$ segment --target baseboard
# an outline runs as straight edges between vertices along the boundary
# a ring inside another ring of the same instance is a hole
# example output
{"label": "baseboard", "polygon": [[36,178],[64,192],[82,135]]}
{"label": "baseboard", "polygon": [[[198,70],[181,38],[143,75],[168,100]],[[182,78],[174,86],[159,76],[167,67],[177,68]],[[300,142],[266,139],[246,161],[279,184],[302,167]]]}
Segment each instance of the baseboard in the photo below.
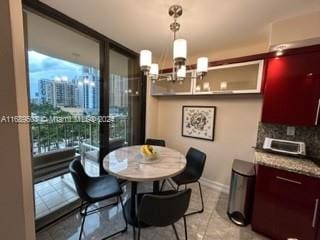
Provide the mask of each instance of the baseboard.
{"label": "baseboard", "polygon": [[227,185],[225,185],[221,183],[211,180],[202,177],[200,180],[200,181],[203,185],[213,189],[217,190],[221,192],[226,193],[228,194],[229,192],[229,186]]}

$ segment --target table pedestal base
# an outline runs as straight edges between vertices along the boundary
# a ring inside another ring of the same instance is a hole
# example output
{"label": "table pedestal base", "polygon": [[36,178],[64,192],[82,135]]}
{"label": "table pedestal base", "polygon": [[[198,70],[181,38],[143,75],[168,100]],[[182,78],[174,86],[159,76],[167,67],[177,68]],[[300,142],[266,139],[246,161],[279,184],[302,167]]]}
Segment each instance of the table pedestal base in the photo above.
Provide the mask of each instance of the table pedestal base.
{"label": "table pedestal base", "polygon": [[[137,210],[136,207],[140,205],[142,195],[137,195],[137,187],[138,183],[133,181],[131,183],[131,196],[127,201],[125,204],[124,209],[125,207],[125,212],[127,219],[128,223],[134,227],[147,227],[148,225],[144,223],[142,223],[138,224],[138,222],[136,214]],[[159,193],[159,181],[154,181],[153,184],[153,192],[155,193]]]}

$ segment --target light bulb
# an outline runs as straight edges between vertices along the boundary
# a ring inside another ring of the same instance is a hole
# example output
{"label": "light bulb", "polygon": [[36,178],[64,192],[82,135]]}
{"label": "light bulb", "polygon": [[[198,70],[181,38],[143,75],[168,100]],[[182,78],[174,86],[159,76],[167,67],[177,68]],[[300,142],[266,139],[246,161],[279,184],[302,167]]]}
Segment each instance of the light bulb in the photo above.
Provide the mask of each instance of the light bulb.
{"label": "light bulb", "polygon": [[187,41],[184,39],[175,39],[173,45],[173,58],[175,62],[175,64],[180,66],[185,64],[185,61],[187,57]]}
{"label": "light bulb", "polygon": [[158,64],[152,63],[151,66],[150,71],[150,75],[151,73],[152,77],[157,78],[159,73],[159,69]]}
{"label": "light bulb", "polygon": [[288,46],[283,44],[283,45],[278,46],[276,49],[276,54],[274,55],[279,56],[283,55],[284,52],[283,52],[287,47],[288,49]]}
{"label": "light bulb", "polygon": [[142,71],[146,71],[145,72],[150,70],[152,62],[152,52],[149,50],[141,50],[140,53],[140,67]]}
{"label": "light bulb", "polygon": [[197,72],[200,73],[207,73],[208,71],[208,58],[206,57],[201,57],[197,59]]}
{"label": "light bulb", "polygon": [[276,52],[276,56],[280,56],[283,55],[283,50],[277,50]]}
{"label": "light bulb", "polygon": [[187,66],[183,65],[177,70],[177,77],[180,78],[185,78],[186,76],[186,67]]}

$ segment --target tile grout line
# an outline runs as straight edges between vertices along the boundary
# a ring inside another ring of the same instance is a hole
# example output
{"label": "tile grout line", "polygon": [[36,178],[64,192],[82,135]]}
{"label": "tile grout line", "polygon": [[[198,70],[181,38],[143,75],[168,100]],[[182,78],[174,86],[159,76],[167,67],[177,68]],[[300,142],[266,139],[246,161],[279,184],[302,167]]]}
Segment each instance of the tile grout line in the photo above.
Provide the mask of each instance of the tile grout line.
{"label": "tile grout line", "polygon": [[[203,240],[206,238],[208,230],[209,225],[214,213],[214,207],[211,211],[209,219],[206,225],[205,231],[204,235],[202,239]],[[220,236],[219,237],[220,239]]]}

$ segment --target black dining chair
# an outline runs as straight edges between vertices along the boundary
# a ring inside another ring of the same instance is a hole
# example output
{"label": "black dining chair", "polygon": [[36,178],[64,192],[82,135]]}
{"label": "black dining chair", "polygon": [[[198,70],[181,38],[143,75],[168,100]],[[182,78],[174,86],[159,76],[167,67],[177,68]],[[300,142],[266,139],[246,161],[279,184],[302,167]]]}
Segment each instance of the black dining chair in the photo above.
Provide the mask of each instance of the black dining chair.
{"label": "black dining chair", "polygon": [[[176,190],[178,191],[181,185],[185,185],[185,188],[187,188],[187,184],[196,183],[198,183],[200,193],[201,203],[201,208],[200,210],[191,212],[186,214],[186,216],[204,212],[204,205],[201,184],[199,181],[202,175],[204,168],[206,160],[206,154],[197,149],[191,147],[188,151],[186,157],[187,162],[185,170],[180,174],[171,178],[173,181],[177,186]],[[162,190],[163,188],[164,182],[163,181],[161,188]],[[174,187],[169,180],[168,182]]]}
{"label": "black dining chair", "polygon": [[137,217],[139,225],[138,228],[138,240],[140,240],[141,232],[141,228],[140,224],[145,224],[149,226],[162,227],[171,225],[174,231],[177,240],[179,240],[179,236],[175,227],[175,223],[182,218],[184,223],[185,233],[185,239],[187,240],[187,229],[185,213],[187,210],[189,205],[191,193],[191,189],[187,189],[179,192],[173,191],[162,192],[158,194],[139,194],[140,198],[142,198],[138,207]]}
{"label": "black dining chair", "polygon": [[158,146],[162,146],[164,147],[166,146],[165,141],[166,140],[160,139],[153,139],[150,138],[146,139],[146,140],[145,144]]}
{"label": "black dining chair", "polygon": [[[76,187],[77,192],[82,202],[80,209],[80,213],[82,217],[82,221],[80,231],[79,240],[80,240],[82,235],[85,221],[85,218],[89,215],[95,213],[101,209],[106,207],[118,205],[119,200],[120,201],[122,209],[125,224],[125,228],[102,239],[106,239],[114,236],[117,234],[122,233],[127,231],[127,220],[125,215],[123,202],[121,197],[122,191],[120,186],[116,178],[109,175],[105,175],[97,177],[89,177],[86,173],[81,163],[80,159],[76,159],[71,162],[69,166],[70,171]],[[92,205],[101,201],[107,200],[113,198],[117,198],[117,202],[110,204],[88,211],[88,207]]]}

